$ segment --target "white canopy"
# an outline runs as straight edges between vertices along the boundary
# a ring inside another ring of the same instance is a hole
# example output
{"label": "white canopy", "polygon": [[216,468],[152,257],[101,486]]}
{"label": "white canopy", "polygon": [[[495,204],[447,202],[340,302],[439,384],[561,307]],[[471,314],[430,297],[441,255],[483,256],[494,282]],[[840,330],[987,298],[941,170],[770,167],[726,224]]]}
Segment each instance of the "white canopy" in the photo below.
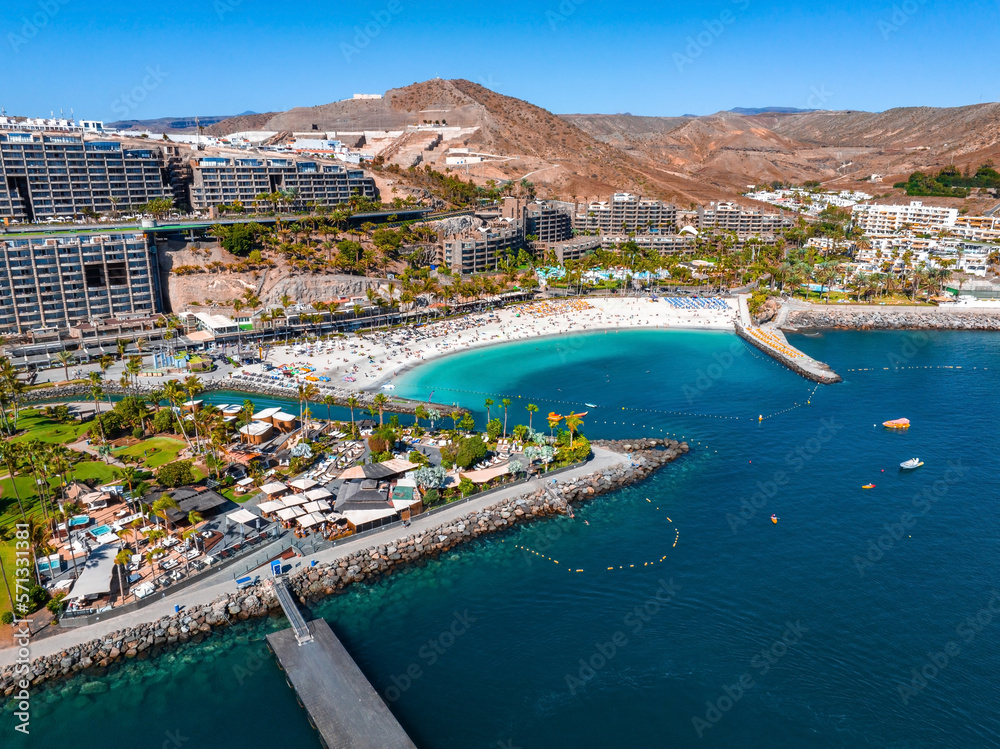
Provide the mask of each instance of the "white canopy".
{"label": "white canopy", "polygon": [[318,482],[312,479],[302,477],[291,481],[289,485],[294,488],[305,491],[314,487],[317,486]]}
{"label": "white canopy", "polygon": [[279,482],[271,482],[261,487],[262,492],[267,495],[272,495],[287,491],[288,487],[284,484]]}
{"label": "white canopy", "polygon": [[272,513],[284,508],[285,504],[280,500],[275,500],[273,501],[269,501],[263,502],[258,505],[258,509],[262,512],[267,513]]}
{"label": "white canopy", "polygon": [[285,508],[277,511],[277,515],[281,520],[288,521],[305,514],[304,511],[297,507],[292,507],[290,508]]}
{"label": "white canopy", "polygon": [[115,566],[116,546],[109,544],[104,544],[95,548],[83,564],[83,570],[80,575],[67,598],[71,600],[92,597],[110,593],[111,587],[111,577]]}
{"label": "white canopy", "polygon": [[312,527],[325,521],[324,516],[318,513],[310,513],[297,518],[297,522],[301,527],[306,528]]}
{"label": "white canopy", "polygon": [[292,507],[304,504],[309,500],[303,495],[292,495],[285,497],[281,500],[286,507]]}
{"label": "white canopy", "polygon": [[228,514],[226,517],[234,523],[245,525],[255,525],[259,519],[259,517],[245,509],[240,509]]}
{"label": "white canopy", "polygon": [[331,508],[329,502],[322,500],[318,500],[301,505],[303,510],[308,513],[329,511]]}
{"label": "white canopy", "polygon": [[334,495],[329,490],[324,487],[313,489],[305,492],[305,496],[311,501],[326,499]]}

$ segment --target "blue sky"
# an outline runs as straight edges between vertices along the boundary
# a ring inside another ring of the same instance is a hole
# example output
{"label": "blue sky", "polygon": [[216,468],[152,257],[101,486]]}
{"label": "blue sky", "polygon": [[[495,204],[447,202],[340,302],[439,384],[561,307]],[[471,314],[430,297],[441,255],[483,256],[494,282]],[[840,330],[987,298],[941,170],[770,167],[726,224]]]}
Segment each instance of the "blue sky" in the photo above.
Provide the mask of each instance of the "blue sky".
{"label": "blue sky", "polygon": [[629,3],[592,0],[552,0],[473,3],[382,0],[346,4],[306,0],[290,3],[256,0],[96,4],[86,0],[25,0],[0,7],[0,102],[8,113],[38,116],[73,108],[77,117],[106,120],[281,110],[336,101],[357,92],[376,93],[430,78],[466,78],[558,113],[623,112],[647,115],[705,114],[728,108],[776,105],[806,108],[882,110],[898,106],[953,106],[998,100],[997,80],[989,64],[1000,26],[1000,0],[958,4],[932,0],[912,0],[793,4],[756,0],[674,3]]}

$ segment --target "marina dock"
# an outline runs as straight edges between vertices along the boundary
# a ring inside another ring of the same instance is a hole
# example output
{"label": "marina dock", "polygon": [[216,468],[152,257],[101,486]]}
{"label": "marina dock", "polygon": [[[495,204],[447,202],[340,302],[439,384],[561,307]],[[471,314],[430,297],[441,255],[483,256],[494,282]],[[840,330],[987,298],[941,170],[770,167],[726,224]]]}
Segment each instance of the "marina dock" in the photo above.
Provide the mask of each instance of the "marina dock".
{"label": "marina dock", "polygon": [[417,749],[326,622],[321,619],[305,622],[283,580],[276,578],[275,584],[279,600],[293,627],[268,635],[267,640],[288,680],[328,749]]}

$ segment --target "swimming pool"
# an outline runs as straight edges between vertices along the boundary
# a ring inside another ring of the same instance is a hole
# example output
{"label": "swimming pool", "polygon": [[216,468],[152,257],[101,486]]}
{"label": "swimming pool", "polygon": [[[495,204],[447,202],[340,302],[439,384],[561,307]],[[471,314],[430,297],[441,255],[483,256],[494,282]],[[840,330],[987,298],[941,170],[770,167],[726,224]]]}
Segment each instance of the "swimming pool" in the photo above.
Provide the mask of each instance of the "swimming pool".
{"label": "swimming pool", "polygon": [[80,515],[74,516],[69,520],[69,527],[74,528],[83,526],[87,526],[91,521],[91,517],[84,515]]}
{"label": "swimming pool", "polygon": [[97,538],[103,535],[114,532],[112,528],[106,524],[90,529],[88,532],[96,538]]}

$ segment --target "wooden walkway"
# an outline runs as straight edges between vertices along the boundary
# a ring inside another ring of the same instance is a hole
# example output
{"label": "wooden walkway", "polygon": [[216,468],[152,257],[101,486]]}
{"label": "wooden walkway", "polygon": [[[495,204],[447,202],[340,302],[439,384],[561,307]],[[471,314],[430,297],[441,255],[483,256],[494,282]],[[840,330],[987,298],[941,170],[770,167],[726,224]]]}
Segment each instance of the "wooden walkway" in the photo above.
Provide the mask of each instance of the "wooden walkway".
{"label": "wooden walkway", "polygon": [[274,581],[277,596],[292,624],[291,628],[268,635],[267,640],[288,680],[328,749],[417,749],[413,743],[325,621],[321,619],[305,622],[283,580],[279,578]]}

